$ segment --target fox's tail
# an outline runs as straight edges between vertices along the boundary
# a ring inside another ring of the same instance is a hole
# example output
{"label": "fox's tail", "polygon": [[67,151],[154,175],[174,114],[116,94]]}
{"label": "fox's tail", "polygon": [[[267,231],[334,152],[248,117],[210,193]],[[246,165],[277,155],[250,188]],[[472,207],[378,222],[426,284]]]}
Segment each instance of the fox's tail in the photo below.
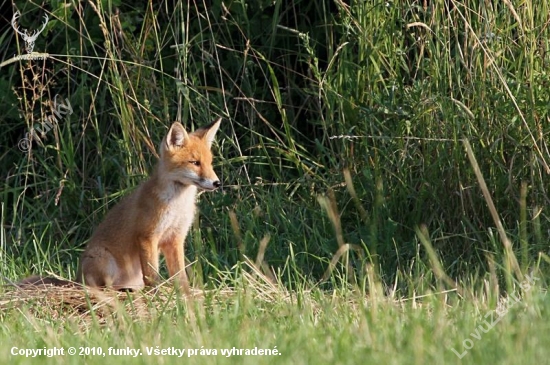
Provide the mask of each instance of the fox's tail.
{"label": "fox's tail", "polygon": [[24,289],[35,287],[43,287],[47,285],[65,287],[75,287],[81,284],[67,280],[54,277],[30,276],[15,283],[15,286]]}

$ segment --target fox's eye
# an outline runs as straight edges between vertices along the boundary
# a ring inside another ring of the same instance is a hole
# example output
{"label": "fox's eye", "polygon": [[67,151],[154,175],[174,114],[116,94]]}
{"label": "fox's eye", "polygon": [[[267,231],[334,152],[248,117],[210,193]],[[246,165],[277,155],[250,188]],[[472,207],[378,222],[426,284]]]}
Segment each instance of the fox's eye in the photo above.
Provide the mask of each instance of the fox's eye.
{"label": "fox's eye", "polygon": [[190,161],[188,162],[196,166],[200,166],[200,161],[198,161],[192,160],[194,161]]}

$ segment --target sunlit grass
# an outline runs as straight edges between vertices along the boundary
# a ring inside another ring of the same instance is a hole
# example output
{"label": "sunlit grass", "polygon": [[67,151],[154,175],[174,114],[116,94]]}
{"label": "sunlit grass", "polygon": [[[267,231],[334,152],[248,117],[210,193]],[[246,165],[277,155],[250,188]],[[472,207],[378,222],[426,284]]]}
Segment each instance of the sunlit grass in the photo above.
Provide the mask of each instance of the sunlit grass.
{"label": "sunlit grass", "polygon": [[[261,357],[194,356],[189,362],[291,363],[532,363],[548,359],[546,282],[549,220],[548,215],[548,80],[548,6],[544,4],[475,1],[469,2],[298,2],[154,2],[147,5],[93,0],[84,6],[54,2],[43,5],[51,21],[35,44],[35,52],[47,54],[44,60],[23,61],[24,44],[9,25],[0,30],[2,59],[0,81],[6,130],[0,135],[3,184],[1,189],[0,274],[7,284],[31,274],[54,274],[73,279],[80,251],[109,208],[146,178],[155,163],[156,149],[171,122],[179,119],[190,131],[221,116],[223,121],[215,147],[215,169],[224,186],[217,193],[200,195],[198,217],[185,247],[197,299],[185,301],[166,284],[159,292],[137,293],[100,306],[83,292],[45,291],[29,297],[7,287],[0,297],[1,360],[7,364],[27,361],[10,355],[10,347],[108,347],[202,349],[277,348],[281,355]],[[34,140],[30,151],[21,151],[17,143],[51,113],[56,96],[69,101],[74,111]],[[478,327],[511,295],[521,299],[491,330],[479,335]],[[24,26],[32,29],[34,19],[41,19],[40,4],[15,1]],[[181,362],[174,357],[141,356],[137,362]],[[521,286],[527,275],[541,277],[530,291]],[[34,361],[78,363],[79,357],[61,357]],[[473,346],[461,360],[451,349],[463,354],[465,344]],[[103,357],[88,357],[87,362],[104,361]],[[115,361],[132,362],[127,355]]]}

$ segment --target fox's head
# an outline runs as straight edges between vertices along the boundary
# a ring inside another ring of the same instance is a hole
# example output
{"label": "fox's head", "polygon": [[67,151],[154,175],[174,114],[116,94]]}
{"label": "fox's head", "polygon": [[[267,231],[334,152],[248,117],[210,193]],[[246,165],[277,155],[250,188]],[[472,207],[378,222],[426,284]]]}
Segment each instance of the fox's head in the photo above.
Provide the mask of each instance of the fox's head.
{"label": "fox's head", "polygon": [[181,124],[177,122],[173,123],[167,135],[163,140],[160,148],[161,164],[164,176],[169,179],[177,183],[184,185],[194,185],[203,190],[215,190],[220,186],[220,182],[212,166],[212,159],[211,146],[222,119],[220,118],[208,126],[199,129],[191,133],[187,133]]}

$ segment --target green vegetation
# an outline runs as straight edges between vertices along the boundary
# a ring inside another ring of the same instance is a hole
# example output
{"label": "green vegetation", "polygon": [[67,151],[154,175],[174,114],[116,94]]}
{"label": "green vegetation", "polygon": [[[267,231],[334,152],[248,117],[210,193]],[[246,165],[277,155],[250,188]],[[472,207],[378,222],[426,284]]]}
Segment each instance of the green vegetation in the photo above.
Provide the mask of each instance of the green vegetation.
{"label": "green vegetation", "polygon": [[[185,247],[195,289],[207,292],[188,302],[168,290],[137,294],[146,317],[131,312],[132,302],[106,317],[85,309],[94,303],[81,293],[79,310],[58,291],[27,297],[6,286],[0,296],[0,360],[11,363],[35,362],[10,355],[11,346],[31,348],[82,346],[109,348],[253,348],[278,349],[280,356],[234,358],[195,356],[192,362],[307,363],[533,363],[548,359],[548,247],[549,111],[550,9],[547,4],[475,1],[389,1],[385,2],[293,1],[132,2],[123,0],[76,2],[54,1],[16,1],[0,5],[7,19],[19,9],[18,29],[39,30],[47,13],[50,19],[33,47],[45,59],[13,59],[25,52],[25,42],[8,23],[0,27],[0,92],[2,107],[0,213],[0,276],[8,283],[30,274],[56,274],[73,279],[81,249],[108,209],[144,179],[156,161],[156,147],[174,119],[192,130],[220,116],[224,118],[215,149],[215,168],[224,186],[220,192],[200,196],[200,214]],[[511,294],[519,300],[491,331],[478,336],[476,330]],[[153,363],[183,361],[170,357],[117,357],[115,361]],[[81,362],[83,358],[62,356],[34,361]],[[450,348],[462,354],[466,338],[474,345],[461,360]],[[526,274],[536,276],[532,289],[525,286]],[[101,357],[90,357],[87,362],[106,361]]]}

